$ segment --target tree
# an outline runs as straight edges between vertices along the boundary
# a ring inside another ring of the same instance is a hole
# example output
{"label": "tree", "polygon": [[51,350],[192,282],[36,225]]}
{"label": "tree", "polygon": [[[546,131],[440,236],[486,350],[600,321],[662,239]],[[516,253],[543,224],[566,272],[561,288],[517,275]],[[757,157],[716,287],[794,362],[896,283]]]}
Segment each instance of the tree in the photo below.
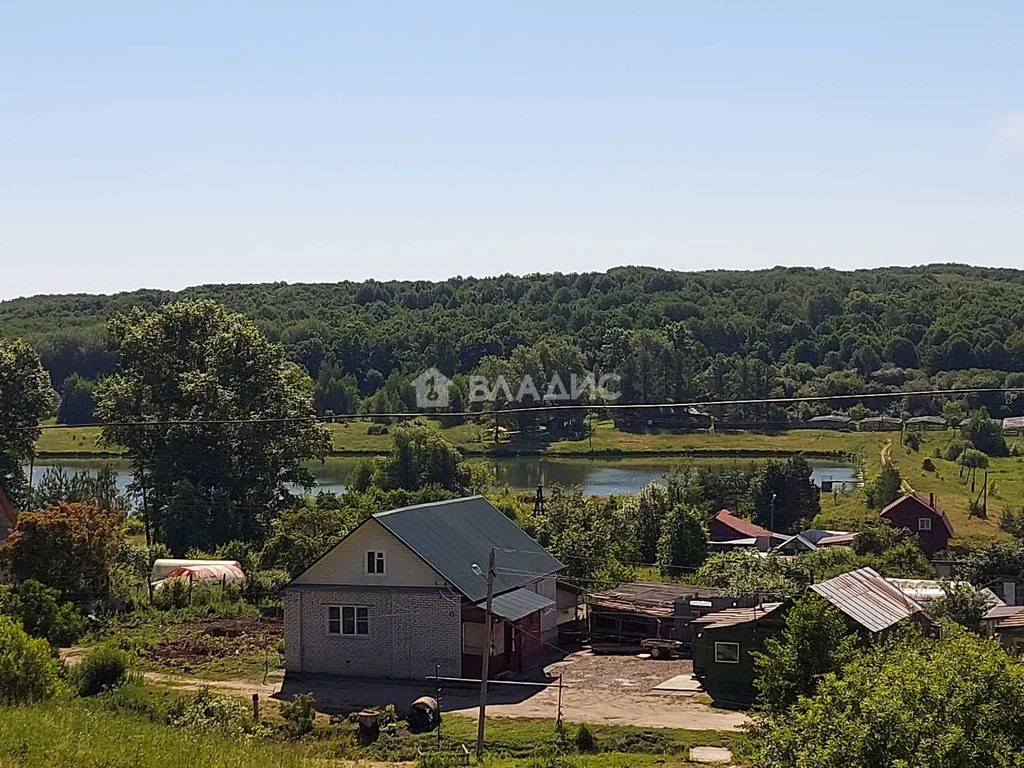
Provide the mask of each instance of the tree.
{"label": "tree", "polygon": [[259,569],[264,570],[278,569],[286,571],[294,578],[300,574],[318,558],[327,552],[359,523],[359,515],[350,509],[305,498],[300,505],[285,511],[272,521],[269,535],[259,557]]}
{"label": "tree", "polygon": [[785,627],[779,636],[766,639],[763,652],[753,652],[759,707],[770,712],[782,712],[795,703],[799,697],[812,694],[819,680],[828,673],[837,671],[853,657],[858,645],[858,638],[850,629],[844,616],[839,610],[813,592],[807,591],[786,612]]}
{"label": "tree", "polygon": [[17,508],[24,507],[28,501],[26,480],[22,468],[34,453],[35,443],[41,433],[40,421],[50,414],[55,404],[55,394],[35,352],[22,341],[6,341],[0,338],[0,488]]}
{"label": "tree", "polygon": [[657,549],[657,561],[663,576],[681,576],[680,569],[693,569],[701,565],[706,559],[708,534],[702,517],[698,511],[679,505],[672,508],[664,519]]}
{"label": "tree", "polygon": [[31,638],[14,619],[0,615],[0,705],[8,706],[38,702],[51,696],[57,688],[59,681],[59,663],[46,640]]}
{"label": "tree", "polygon": [[774,597],[782,598],[798,592],[809,583],[808,575],[799,562],[799,558],[794,559],[782,557],[770,552],[766,558],[748,549],[714,554],[709,557],[696,573],[695,583],[719,588],[732,597],[759,596],[763,599]]}
{"label": "tree", "polygon": [[33,490],[32,497],[33,506],[38,508],[61,502],[84,503],[95,503],[106,511],[124,510],[127,506],[127,499],[117,486],[117,474],[113,467],[107,465],[93,472],[89,470],[82,470],[69,473],[61,466],[57,465],[46,469]]}
{"label": "tree", "polygon": [[989,418],[989,412],[983,407],[971,413],[968,423],[963,427],[964,438],[977,449],[990,456],[1001,457],[1009,455],[1009,450],[1003,434],[1002,427],[1000,423]]}
{"label": "tree", "polygon": [[763,527],[771,527],[774,521],[775,530],[784,531],[797,530],[820,512],[820,491],[812,480],[812,470],[803,456],[797,454],[783,463],[771,459],[758,468],[751,483],[752,520]]}
{"label": "tree", "polygon": [[95,405],[93,394],[94,384],[77,373],[73,373],[63,384],[60,395],[60,403],[57,413],[57,422],[61,424],[84,424],[92,422]]}
{"label": "tree", "polygon": [[968,580],[974,585],[982,587],[1002,577],[1024,575],[1024,542],[1017,540],[998,540],[988,542],[978,547],[972,548],[957,570],[957,575]]}
{"label": "tree", "polygon": [[609,500],[585,497],[579,488],[567,489],[556,488],[545,515],[528,518],[525,523],[528,532],[535,536],[539,543],[567,566],[563,572],[567,577],[588,580],[615,579],[627,574],[623,564],[634,559],[636,551],[630,535],[630,521],[626,519],[619,507]]}
{"label": "tree", "polygon": [[654,563],[658,557],[659,540],[661,536],[663,522],[672,505],[669,489],[658,483],[650,483],[634,496],[625,498],[622,505],[623,515],[633,524],[638,549],[638,556],[641,562]]}
{"label": "tree", "polygon": [[892,463],[886,463],[877,477],[865,487],[865,503],[869,509],[882,509],[900,497],[902,488],[902,478],[897,468]]}
{"label": "tree", "polygon": [[825,768],[904,766],[944,768],[951,766],[994,767],[1016,765],[1024,748],[1024,728],[1018,714],[1024,706],[1024,669],[993,641],[951,628],[940,641],[901,635],[857,655],[836,674],[829,674],[819,681],[815,694],[799,699],[789,710],[759,716],[752,732],[756,764],[765,768],[790,768],[798,765]]}
{"label": "tree", "polygon": [[[155,538],[167,543],[176,556],[193,547],[209,550],[228,540],[251,540],[263,535],[272,516],[291,499],[290,485],[311,486],[314,479],[303,463],[323,458],[330,442],[326,430],[309,419],[313,416],[313,386],[308,376],[294,364],[286,363],[282,347],[268,342],[254,323],[206,299],[169,304],[148,315],[139,309],[112,318],[109,327],[120,360],[120,371],[96,385],[97,415],[104,422],[103,441],[125,446],[133,465],[135,485],[145,493],[147,521]],[[137,422],[155,422],[154,426],[138,427]]]}
{"label": "tree", "polygon": [[436,486],[457,494],[465,494],[471,482],[471,472],[458,449],[436,431],[426,426],[415,424],[397,428],[392,435],[389,453],[375,461],[368,483],[384,490],[402,489],[416,492],[428,486]]}
{"label": "tree", "polygon": [[980,590],[967,582],[942,582],[942,588],[945,596],[934,601],[930,607],[931,616],[936,619],[947,619],[975,632],[980,630],[982,618],[986,612],[988,607],[986,599]]}
{"label": "tree", "polygon": [[111,576],[120,542],[123,537],[119,513],[106,511],[94,504],[78,504],[61,502],[42,509],[23,512],[18,519],[17,526],[0,548],[0,556],[18,583],[34,580],[57,590],[63,600],[68,600],[80,606],[109,596]]}

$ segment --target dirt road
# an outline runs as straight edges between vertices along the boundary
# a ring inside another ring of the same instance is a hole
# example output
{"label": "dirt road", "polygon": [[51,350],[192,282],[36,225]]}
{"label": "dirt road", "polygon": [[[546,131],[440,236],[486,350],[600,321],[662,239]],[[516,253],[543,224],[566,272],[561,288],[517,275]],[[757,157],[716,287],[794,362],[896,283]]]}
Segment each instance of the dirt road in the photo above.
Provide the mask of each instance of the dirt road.
{"label": "dirt road", "polygon": [[[563,691],[562,710],[565,721],[598,724],[610,724],[726,731],[741,730],[748,719],[741,713],[714,709],[689,697],[633,692],[589,691],[567,687]],[[308,676],[269,681],[265,684],[236,681],[212,681],[147,671],[144,676],[150,681],[182,690],[196,690],[203,687],[225,694],[249,699],[255,693],[266,699],[286,699],[298,693],[313,692],[319,710],[327,712],[348,710],[357,707],[394,703],[401,710],[421,695],[434,695],[434,683],[426,681],[421,685]],[[492,683],[487,714],[496,717],[527,718],[555,718],[557,711],[558,689],[554,687],[539,689],[522,686],[506,686]],[[443,711],[470,717],[477,717],[477,690],[472,687],[449,687],[442,690]]]}

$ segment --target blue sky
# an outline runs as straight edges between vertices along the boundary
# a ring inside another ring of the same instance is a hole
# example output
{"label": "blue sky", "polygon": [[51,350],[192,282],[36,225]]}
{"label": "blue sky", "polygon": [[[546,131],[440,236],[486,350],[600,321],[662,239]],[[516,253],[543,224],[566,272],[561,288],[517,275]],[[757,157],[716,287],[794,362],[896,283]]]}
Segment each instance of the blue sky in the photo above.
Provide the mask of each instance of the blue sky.
{"label": "blue sky", "polygon": [[3,3],[0,16],[0,298],[44,292],[94,292],[226,282],[409,278],[602,269],[621,264],[648,264],[678,269],[759,268],[779,264],[854,267],[950,261],[1024,268],[1024,5],[1007,3],[819,3],[381,2],[369,3]]}

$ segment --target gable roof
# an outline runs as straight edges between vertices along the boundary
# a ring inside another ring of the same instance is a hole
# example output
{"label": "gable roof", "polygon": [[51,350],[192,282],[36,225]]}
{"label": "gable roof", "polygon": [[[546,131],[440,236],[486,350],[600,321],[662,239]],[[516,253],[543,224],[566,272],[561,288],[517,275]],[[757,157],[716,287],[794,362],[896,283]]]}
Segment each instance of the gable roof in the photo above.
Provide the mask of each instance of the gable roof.
{"label": "gable roof", "polygon": [[850,618],[872,633],[880,632],[922,611],[921,606],[902,592],[872,569],[865,567],[845,573],[810,587],[816,593],[828,601]]}
{"label": "gable roof", "polygon": [[904,495],[891,503],[881,511],[880,517],[888,519],[892,512],[908,501],[915,502],[929,512],[940,519],[949,535],[954,536],[953,528],[944,510],[940,508],[928,499],[916,492],[912,492]]}
{"label": "gable roof", "polygon": [[422,504],[374,514],[373,518],[410,549],[454,587],[473,602],[486,598],[486,580],[472,571],[473,564],[486,571],[490,550],[495,549],[496,575],[494,581],[494,594],[498,595],[560,570],[565,567],[505,515],[480,495],[465,498]]}
{"label": "gable roof", "polygon": [[0,522],[6,522],[10,528],[14,528],[16,524],[16,515],[13,505],[0,487]]}
{"label": "gable roof", "polygon": [[712,519],[731,529],[745,538],[755,538],[761,536],[771,536],[772,532],[760,526],[733,514],[728,509],[723,509],[714,515]]}

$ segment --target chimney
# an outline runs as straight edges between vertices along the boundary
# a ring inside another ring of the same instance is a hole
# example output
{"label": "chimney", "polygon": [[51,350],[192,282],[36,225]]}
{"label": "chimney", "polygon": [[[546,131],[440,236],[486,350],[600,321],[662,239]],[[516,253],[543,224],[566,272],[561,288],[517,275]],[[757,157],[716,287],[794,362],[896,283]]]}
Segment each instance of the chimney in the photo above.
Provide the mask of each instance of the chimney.
{"label": "chimney", "polygon": [[935,506],[935,495],[932,491],[929,495],[929,504],[933,509]]}

